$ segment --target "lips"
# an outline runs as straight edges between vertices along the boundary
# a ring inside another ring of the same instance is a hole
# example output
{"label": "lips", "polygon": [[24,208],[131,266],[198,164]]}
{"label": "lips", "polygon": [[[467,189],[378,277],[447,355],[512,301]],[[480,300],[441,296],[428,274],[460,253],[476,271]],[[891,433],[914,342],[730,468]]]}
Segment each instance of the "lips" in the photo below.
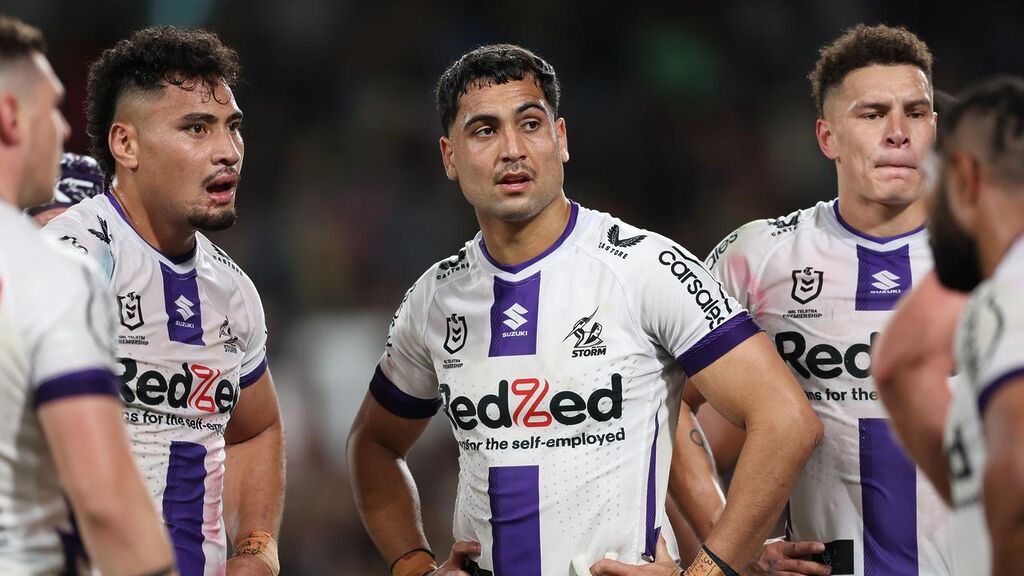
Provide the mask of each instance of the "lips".
{"label": "lips", "polygon": [[239,180],[238,174],[234,172],[222,172],[210,178],[205,183],[205,188],[208,194],[216,203],[221,204],[229,203],[233,199],[235,190]]}
{"label": "lips", "polygon": [[529,187],[533,177],[528,173],[524,171],[517,171],[504,174],[497,181],[498,186],[502,191],[510,193],[523,192]]}

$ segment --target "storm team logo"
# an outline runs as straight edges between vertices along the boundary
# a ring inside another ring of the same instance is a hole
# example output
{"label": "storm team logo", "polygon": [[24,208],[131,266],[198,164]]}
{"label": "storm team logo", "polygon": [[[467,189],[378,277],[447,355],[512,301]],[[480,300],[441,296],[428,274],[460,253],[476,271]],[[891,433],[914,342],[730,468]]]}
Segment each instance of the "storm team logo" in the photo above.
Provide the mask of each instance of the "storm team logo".
{"label": "storm team logo", "polygon": [[563,342],[571,338],[575,337],[576,341],[573,347],[572,358],[580,357],[602,355],[606,354],[606,347],[600,336],[603,328],[601,324],[593,320],[597,312],[597,308],[591,314],[582,318],[576,322],[572,329],[563,340]]}

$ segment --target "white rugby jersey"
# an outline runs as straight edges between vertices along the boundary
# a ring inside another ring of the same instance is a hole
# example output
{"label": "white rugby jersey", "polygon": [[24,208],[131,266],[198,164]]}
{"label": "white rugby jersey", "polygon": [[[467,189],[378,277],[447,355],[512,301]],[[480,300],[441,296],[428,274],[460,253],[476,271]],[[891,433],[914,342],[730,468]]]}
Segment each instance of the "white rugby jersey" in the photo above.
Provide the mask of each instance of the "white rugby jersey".
{"label": "white rugby jersey", "polygon": [[54,462],[34,411],[47,402],[81,394],[102,394],[116,396],[116,384],[112,368],[112,326],[108,294],[90,262],[69,254],[55,242],[44,236],[30,220],[5,202],[0,202],[0,397],[0,574],[57,574],[68,568],[70,547],[76,543]]}
{"label": "white rugby jersey", "polygon": [[983,431],[983,417],[994,393],[1004,385],[1024,375],[1024,303],[1020,300],[1024,281],[1024,238],[1020,238],[1007,252],[992,277],[983,282],[971,295],[958,326],[956,345],[957,364],[964,375],[955,391],[944,443],[949,465],[953,507],[956,574],[986,576],[991,573],[991,545],[983,503],[983,481],[987,455]]}
{"label": "white rugby jersey", "polygon": [[837,199],[780,218],[750,222],[725,238],[705,261],[715,275],[772,337],[779,351],[800,384],[824,426],[824,438],[807,463],[791,494],[787,521],[790,539],[822,541],[829,545],[825,555],[834,575],[946,575],[951,569],[948,514],[939,496],[906,456],[892,435],[870,371],[870,347],[900,298],[934,266],[924,227],[896,237],[878,238],[858,232],[840,218]]}
{"label": "white rugby jersey", "polygon": [[222,575],[227,558],[226,537],[222,523],[222,492],[225,455],[223,433],[242,389],[256,381],[266,370],[265,348],[266,330],[262,305],[253,283],[225,253],[198,232],[195,251],[181,258],[166,257],[143,240],[129,224],[116,200],[108,193],[81,202],[50,222],[44,229],[70,247],[96,258],[108,273],[117,308],[116,355],[121,365],[120,386],[133,453],[156,505],[168,527],[182,576]]}
{"label": "white rugby jersey", "polygon": [[454,538],[480,541],[483,552],[475,561],[479,576],[565,576],[576,556],[583,556],[588,566],[613,551],[624,562],[637,564],[652,556],[663,521],[674,427],[684,374],[695,374],[760,329],[690,253],[666,239],[573,203],[569,223],[560,238],[540,256],[516,266],[501,266],[489,256],[479,234],[456,255],[429,269],[408,292],[393,321],[386,350],[369,388],[378,402],[393,413],[408,418],[430,417],[442,406],[460,448],[460,476],[454,520]]}

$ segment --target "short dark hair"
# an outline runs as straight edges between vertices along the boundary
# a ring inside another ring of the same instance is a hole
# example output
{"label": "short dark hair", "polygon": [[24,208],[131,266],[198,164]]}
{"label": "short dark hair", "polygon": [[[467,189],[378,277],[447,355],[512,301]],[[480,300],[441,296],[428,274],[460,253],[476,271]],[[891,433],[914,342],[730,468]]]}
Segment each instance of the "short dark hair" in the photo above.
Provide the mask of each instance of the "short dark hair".
{"label": "short dark hair", "polygon": [[947,134],[942,144],[943,151],[949,152],[964,141],[956,135],[957,129],[970,119],[990,121],[983,124],[988,131],[979,133],[973,147],[981,155],[981,159],[996,175],[1019,185],[1024,184],[1024,108],[1024,79],[1016,76],[1000,75],[973,85],[961,94],[958,101],[944,117],[940,116],[940,130]]}
{"label": "short dark hair", "polygon": [[811,92],[819,117],[824,117],[824,103],[831,90],[838,86],[851,71],[871,65],[913,65],[922,70],[931,83],[933,58],[928,46],[914,34],[905,28],[888,26],[883,24],[871,26],[860,24],[848,29],[839,37],[820,49],[818,59],[808,77],[811,83]]}
{"label": "short dark hair", "polygon": [[[90,67],[87,92],[87,133],[89,137],[91,154],[96,158],[109,181],[114,176],[115,162],[107,144],[107,139],[119,99],[128,91],[156,92],[171,84],[191,91],[201,84],[211,87],[222,81],[232,87],[238,79],[240,69],[237,52],[223,43],[215,33],[200,29],[182,29],[170,26],[146,28],[135,32],[104,52]],[[189,83],[199,79],[195,86]]]}
{"label": "short dark hair", "polygon": [[551,105],[553,113],[557,116],[560,96],[560,87],[554,68],[535,53],[516,45],[506,44],[493,44],[479,47],[463,55],[446,69],[438,81],[435,92],[435,100],[443,131],[446,137],[457,114],[459,98],[472,88],[494,84],[501,84],[531,78],[543,92],[545,99]]}
{"label": "short dark hair", "polygon": [[8,60],[27,56],[34,52],[46,53],[45,41],[40,30],[16,18],[0,14],[0,60]]}

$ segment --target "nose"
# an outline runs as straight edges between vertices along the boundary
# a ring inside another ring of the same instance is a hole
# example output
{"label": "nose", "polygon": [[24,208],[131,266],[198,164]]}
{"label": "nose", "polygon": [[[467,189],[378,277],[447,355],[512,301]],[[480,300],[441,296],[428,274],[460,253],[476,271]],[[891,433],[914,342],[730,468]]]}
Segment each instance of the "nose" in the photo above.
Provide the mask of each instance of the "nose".
{"label": "nose", "polygon": [[886,143],[887,147],[896,148],[901,148],[908,145],[910,139],[907,120],[902,114],[890,114],[886,135]]}
{"label": "nose", "polygon": [[69,140],[72,132],[72,128],[66,118],[61,111],[59,113],[59,117],[60,125],[62,133],[62,142],[65,143]]}
{"label": "nose", "polygon": [[220,131],[220,136],[217,140],[212,159],[213,163],[217,165],[233,166],[239,163],[242,157],[242,143],[236,132],[226,127]]}
{"label": "nose", "polygon": [[504,131],[504,138],[502,138],[502,160],[505,162],[516,162],[525,159],[525,148],[522,141],[522,136],[518,130],[512,129],[508,129]]}

